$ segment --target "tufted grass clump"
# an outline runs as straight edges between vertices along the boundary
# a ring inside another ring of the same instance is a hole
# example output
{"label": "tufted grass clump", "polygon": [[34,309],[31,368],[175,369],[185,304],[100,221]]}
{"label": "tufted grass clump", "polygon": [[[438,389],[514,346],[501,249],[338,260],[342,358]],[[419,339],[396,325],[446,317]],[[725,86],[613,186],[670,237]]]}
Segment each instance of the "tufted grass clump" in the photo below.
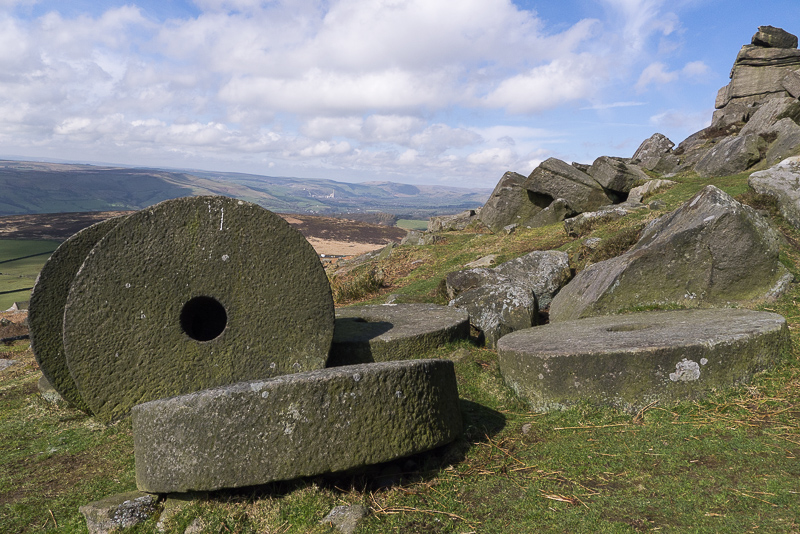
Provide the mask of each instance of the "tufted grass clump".
{"label": "tufted grass clump", "polygon": [[331,286],[334,302],[337,304],[348,302],[361,300],[368,296],[380,291],[383,286],[384,277],[383,272],[375,268],[366,268],[353,275],[341,278],[335,277],[331,278]]}

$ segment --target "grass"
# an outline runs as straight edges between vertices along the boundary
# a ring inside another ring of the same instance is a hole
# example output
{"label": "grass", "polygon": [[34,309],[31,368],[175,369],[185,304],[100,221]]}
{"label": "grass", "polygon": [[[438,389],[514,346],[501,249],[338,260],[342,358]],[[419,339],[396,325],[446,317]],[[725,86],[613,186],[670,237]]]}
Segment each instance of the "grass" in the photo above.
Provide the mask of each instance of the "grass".
{"label": "grass", "polygon": [[[736,532],[800,533],[800,309],[800,288],[796,285],[778,301],[757,307],[786,316],[794,348],[775,369],[758,375],[750,384],[718,392],[702,401],[651,406],[635,415],[586,404],[559,413],[532,413],[501,380],[495,352],[463,341],[442,347],[425,356],[454,359],[466,432],[456,442],[430,452],[371,467],[357,473],[322,476],[202,495],[174,513],[166,522],[167,532],[181,532],[191,524],[203,524],[203,532],[272,533],[333,533],[337,530],[319,522],[337,504],[363,504],[372,510],[357,532],[404,533],[539,533]],[[86,532],[78,506],[113,493],[135,490],[130,423],[104,426],[67,407],[48,405],[36,394],[37,366],[24,341],[0,350],[0,357],[23,361],[0,375],[0,497],[0,532]],[[522,231],[506,236],[458,232],[446,233],[444,241],[432,246],[395,248],[388,257],[351,270],[341,267],[335,285],[370,272],[383,274],[383,286],[363,295],[360,302],[383,302],[389,292],[408,302],[441,299],[436,289],[446,273],[487,254],[498,254],[502,262],[535,249],[559,248],[569,252],[575,262],[600,261],[580,254],[586,237],[600,237],[618,252],[630,245],[631,235],[653,218],[680,205],[705,184],[689,175],[678,186],[654,196],[668,205],[657,213],[646,210],[597,228],[580,239],[567,238],[561,225]],[[800,273],[800,233],[775,214],[775,224],[787,238],[781,260]],[[754,204],[765,201],[747,193],[745,174],[716,180],[720,187]],[[155,518],[129,532],[155,533]]]}
{"label": "grass", "polygon": [[396,226],[408,230],[427,230],[428,224],[428,220],[401,219],[396,222]]}
{"label": "grass", "polygon": [[59,243],[55,241],[15,240],[0,240],[0,310],[8,309],[17,301],[24,301],[29,299],[30,288],[34,285],[37,275],[52,252],[58,247]]}

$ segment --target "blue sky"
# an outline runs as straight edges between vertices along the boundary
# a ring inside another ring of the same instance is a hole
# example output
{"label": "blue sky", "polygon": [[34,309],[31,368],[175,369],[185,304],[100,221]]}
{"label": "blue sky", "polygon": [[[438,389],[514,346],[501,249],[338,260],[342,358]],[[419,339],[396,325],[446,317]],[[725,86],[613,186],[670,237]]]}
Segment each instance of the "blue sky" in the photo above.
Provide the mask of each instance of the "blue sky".
{"label": "blue sky", "polygon": [[716,92],[726,83],[739,47],[748,43],[759,25],[773,25],[800,34],[800,13],[795,0],[766,0],[758,4],[737,0],[340,0],[145,0],[137,2],[74,0],[0,0],[0,156],[185,168],[356,181],[376,180],[492,188],[506,170],[528,175],[546,157],[589,163],[601,155],[630,157],[643,140],[658,131],[677,143],[710,123]]}

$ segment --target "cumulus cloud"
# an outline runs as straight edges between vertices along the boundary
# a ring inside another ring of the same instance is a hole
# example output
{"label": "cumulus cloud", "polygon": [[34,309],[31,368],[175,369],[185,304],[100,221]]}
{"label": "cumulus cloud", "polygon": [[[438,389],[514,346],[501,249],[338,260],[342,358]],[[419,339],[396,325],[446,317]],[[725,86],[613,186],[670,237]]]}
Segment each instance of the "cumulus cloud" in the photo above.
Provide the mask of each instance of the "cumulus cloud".
{"label": "cumulus cloud", "polygon": [[[33,1],[0,0],[0,143],[9,148],[44,146],[83,158],[107,159],[103,154],[127,154],[130,161],[145,153],[168,163],[174,155],[252,161],[269,168],[317,165],[391,175],[401,166],[409,179],[469,179],[492,184],[505,170],[521,170],[551,154],[547,145],[564,140],[565,133],[534,125],[539,115],[566,105],[575,110],[588,102],[606,102],[604,90],[629,81],[625,72],[648,62],[635,85],[638,90],[679,78],[702,79],[709,68],[698,60],[671,71],[665,61],[645,51],[651,36],[670,37],[680,32],[680,24],[663,0],[597,0],[612,13],[606,21],[588,19],[552,26],[508,0],[385,0],[194,0],[195,9],[159,21],[143,2],[71,17],[60,13],[61,2],[40,0],[36,17],[21,15]],[[606,109],[640,104],[619,95]],[[625,35],[625,53],[612,46],[616,35]]]}

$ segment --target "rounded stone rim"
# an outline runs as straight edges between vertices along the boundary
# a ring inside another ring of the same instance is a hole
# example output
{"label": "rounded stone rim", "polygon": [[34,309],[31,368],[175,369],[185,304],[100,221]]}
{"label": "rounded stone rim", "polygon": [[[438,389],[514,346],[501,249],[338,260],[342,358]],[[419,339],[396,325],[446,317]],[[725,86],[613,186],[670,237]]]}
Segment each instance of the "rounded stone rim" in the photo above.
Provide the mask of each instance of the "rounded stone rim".
{"label": "rounded stone rim", "polygon": [[63,340],[63,316],[71,284],[85,259],[93,248],[104,236],[128,215],[124,215],[96,223],[75,233],[59,245],[44,265],[38,276],[31,295],[28,318],[32,350],[43,374],[52,387],[68,402],[82,411],[92,413],[90,409],[81,396],[67,366]]}
{"label": "rounded stone rim", "polygon": [[[102,421],[127,416],[132,406],[142,402],[221,385],[324,367],[333,335],[334,311],[330,286],[318,256],[306,239],[279,216],[255,204],[219,196],[215,197],[187,197],[169,200],[135,213],[109,232],[89,254],[71,286],[64,314],[64,343],[68,366],[82,397]],[[208,340],[192,339],[182,327],[179,315],[186,302],[200,296],[219,301],[226,311],[226,323],[220,334]]]}

